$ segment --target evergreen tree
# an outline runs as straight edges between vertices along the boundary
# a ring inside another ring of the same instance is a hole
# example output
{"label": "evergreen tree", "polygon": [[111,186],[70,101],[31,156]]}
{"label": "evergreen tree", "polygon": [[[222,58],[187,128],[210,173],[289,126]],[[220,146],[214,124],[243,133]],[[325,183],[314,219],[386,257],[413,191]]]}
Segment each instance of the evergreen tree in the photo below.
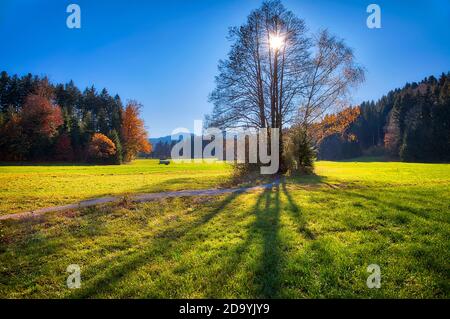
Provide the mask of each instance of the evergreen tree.
{"label": "evergreen tree", "polygon": [[114,156],[114,164],[122,164],[123,160],[123,153],[122,144],[120,140],[118,132],[114,129],[110,132],[109,137],[113,143],[114,143],[116,148],[116,152]]}
{"label": "evergreen tree", "polygon": [[[450,73],[443,73],[437,80],[433,75],[419,82],[408,83],[401,89],[393,90],[376,102],[369,101],[361,103],[361,115],[349,129],[349,133],[354,134],[362,152],[366,154],[375,148],[382,148],[391,155],[407,161],[436,162],[450,162],[450,91],[449,87]],[[326,159],[337,159],[356,156],[357,149],[352,150],[345,140],[341,141],[337,138],[332,140],[327,138],[319,148],[319,158]],[[350,150],[346,156],[345,149]]]}

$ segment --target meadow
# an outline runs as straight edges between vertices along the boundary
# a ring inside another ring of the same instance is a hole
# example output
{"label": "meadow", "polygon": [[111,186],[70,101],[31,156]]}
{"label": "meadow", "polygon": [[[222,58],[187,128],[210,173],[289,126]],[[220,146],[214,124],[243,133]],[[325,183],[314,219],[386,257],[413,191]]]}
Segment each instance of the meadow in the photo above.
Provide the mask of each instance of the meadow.
{"label": "meadow", "polygon": [[[0,298],[302,298],[354,298],[450,298],[450,164],[415,164],[365,161],[361,162],[316,162],[316,175],[285,179],[271,189],[247,193],[216,196],[167,199],[144,203],[125,203],[50,214],[38,219],[0,222]],[[23,189],[23,197],[11,185],[6,195],[2,189],[2,206],[14,211],[14,200],[29,206],[28,198],[45,199],[47,204],[53,203],[52,193],[63,180],[74,186],[66,186],[65,195],[72,199],[112,192],[159,191],[162,184],[168,189],[212,187],[229,178],[229,167],[206,164],[182,164],[194,166],[179,166],[159,167],[154,161],[139,161],[125,167],[2,167],[1,180],[28,176],[37,183],[46,176],[46,192],[34,194],[32,189]],[[80,264],[82,283],[81,289],[68,289],[66,285],[66,267],[71,264]],[[369,264],[379,264],[381,271],[381,289],[369,289],[366,284]],[[110,189],[93,186],[110,179]],[[9,194],[15,196],[6,205],[3,201]],[[31,187],[32,182],[27,180],[23,187]],[[82,190],[91,187],[95,194]],[[128,185],[120,185],[120,181],[127,181]],[[142,181],[141,170],[147,180]],[[64,177],[69,170],[74,174]],[[81,180],[85,185],[75,186]]]}
{"label": "meadow", "polygon": [[65,164],[6,165],[0,166],[0,215],[14,213],[46,207],[73,203],[79,201],[110,195],[125,195],[135,193],[145,193],[191,189],[200,189],[211,188],[227,181],[230,175],[230,166],[222,162],[204,164],[200,163],[180,163],[169,165],[159,165],[159,160],[135,160],[131,164],[103,166],[82,164],[69,165]]}

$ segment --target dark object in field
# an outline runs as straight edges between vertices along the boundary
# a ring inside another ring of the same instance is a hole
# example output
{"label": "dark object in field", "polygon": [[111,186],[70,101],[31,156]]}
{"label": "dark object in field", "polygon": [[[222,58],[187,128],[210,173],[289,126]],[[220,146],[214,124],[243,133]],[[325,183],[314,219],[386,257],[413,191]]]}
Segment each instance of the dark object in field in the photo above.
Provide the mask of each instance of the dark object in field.
{"label": "dark object in field", "polygon": [[161,165],[162,164],[169,165],[170,164],[170,160],[161,160],[160,158],[159,164]]}

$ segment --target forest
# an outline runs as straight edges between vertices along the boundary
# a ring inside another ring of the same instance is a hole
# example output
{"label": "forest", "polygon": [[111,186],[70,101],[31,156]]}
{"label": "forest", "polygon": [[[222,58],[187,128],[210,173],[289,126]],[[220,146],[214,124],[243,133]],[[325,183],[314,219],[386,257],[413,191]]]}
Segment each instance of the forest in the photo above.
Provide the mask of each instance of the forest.
{"label": "forest", "polygon": [[30,74],[24,76],[10,75],[4,71],[0,74],[0,142],[0,161],[36,161],[93,162],[105,164],[118,164],[131,161],[140,152],[149,153],[151,149],[144,123],[140,116],[141,106],[138,102],[131,100],[124,105],[119,95],[111,96],[105,88],[98,92],[94,86],[86,88],[83,92],[71,81],[66,84],[51,84],[47,77],[41,77]]}
{"label": "forest", "polygon": [[[340,112],[328,115],[313,128],[313,142],[317,158],[324,160],[338,160],[349,159],[364,156],[383,156],[391,160],[398,160],[410,162],[450,162],[450,73],[443,73],[438,80],[432,75],[419,82],[407,83],[403,88],[392,90],[375,102],[371,101],[363,102],[360,106],[346,108]],[[175,142],[160,140],[154,145],[154,150],[150,155],[154,158],[169,158],[171,149]],[[345,122],[344,127],[339,125],[339,121]]]}
{"label": "forest", "polygon": [[360,106],[360,114],[346,130],[345,134],[337,133],[324,138],[318,145],[318,159],[334,160],[354,158],[362,155],[371,156],[385,156],[390,159],[411,162],[450,162],[450,72],[442,73],[438,80],[435,76],[430,76],[417,83],[407,83],[403,88],[392,90],[375,102],[373,101],[363,102]]}
{"label": "forest", "polygon": [[[119,95],[111,96],[105,88],[99,91],[93,86],[89,87],[82,91],[71,81],[66,84],[51,84],[47,78],[28,74],[24,76],[8,75],[4,70],[0,76],[0,161],[50,161],[73,162],[96,162],[110,164],[128,162],[138,155],[150,154],[154,158],[168,158],[174,142],[161,141],[156,144],[152,153],[143,121],[140,117],[141,104],[132,100],[124,105]],[[327,124],[333,122],[331,126],[336,127],[337,119],[346,118],[347,109],[335,114],[326,116],[317,126],[313,141],[317,158],[323,160],[336,160],[347,159],[363,156],[384,156],[389,159],[411,162],[450,162],[450,71],[438,77],[430,76],[417,83],[407,83],[404,87],[390,91],[377,101],[365,101],[359,106],[357,116],[351,115],[349,124],[333,133],[326,132]]]}

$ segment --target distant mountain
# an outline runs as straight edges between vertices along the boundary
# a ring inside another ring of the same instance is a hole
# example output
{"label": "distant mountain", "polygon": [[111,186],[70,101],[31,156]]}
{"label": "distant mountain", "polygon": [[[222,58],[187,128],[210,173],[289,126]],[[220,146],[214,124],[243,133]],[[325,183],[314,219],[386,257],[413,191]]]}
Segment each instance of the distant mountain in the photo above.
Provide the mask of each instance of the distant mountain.
{"label": "distant mountain", "polygon": [[[172,141],[172,135],[165,136],[156,138],[150,138],[149,140],[152,145],[153,149],[150,155],[151,158],[155,158],[164,159],[170,158],[172,148],[179,138],[179,136],[183,136],[183,138],[189,136],[189,133],[185,133],[183,134],[179,134],[178,136],[174,136],[174,138]],[[193,141],[195,135],[191,133],[190,135]]]}
{"label": "distant mountain", "polygon": [[[150,143],[154,146],[159,143],[161,142],[164,143],[169,143],[169,145],[172,141],[172,135],[168,135],[166,136],[155,138],[149,138]],[[187,133],[183,133],[185,134],[181,134],[179,135],[185,136],[190,135]],[[195,135],[191,133],[191,137],[193,137]]]}
{"label": "distant mountain", "polygon": [[166,136],[155,138],[149,138],[150,143],[153,145],[155,145],[161,142],[164,143],[170,143],[171,141],[171,136],[169,135],[170,136]]}

